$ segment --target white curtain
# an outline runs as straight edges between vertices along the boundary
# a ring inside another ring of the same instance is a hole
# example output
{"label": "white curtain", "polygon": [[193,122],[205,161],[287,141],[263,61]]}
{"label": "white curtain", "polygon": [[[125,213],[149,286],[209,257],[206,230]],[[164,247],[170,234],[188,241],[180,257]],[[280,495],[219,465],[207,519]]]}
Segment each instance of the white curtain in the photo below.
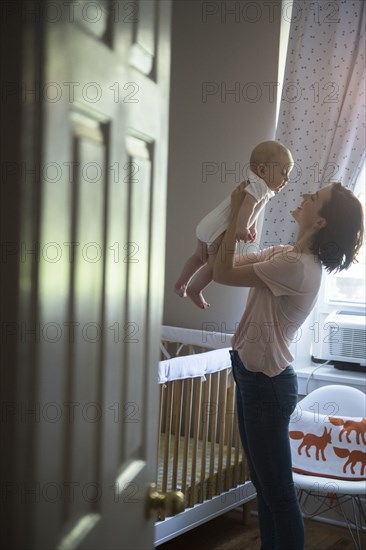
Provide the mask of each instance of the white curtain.
{"label": "white curtain", "polygon": [[276,134],[276,138],[291,150],[295,163],[288,186],[268,202],[266,209],[261,240],[261,246],[290,243],[295,239],[296,224],[289,212],[300,204],[301,193],[314,192],[330,181],[339,181],[352,190],[365,160],[365,0],[340,0],[329,2],[312,2],[308,0],[295,0],[292,15],[283,88]]}

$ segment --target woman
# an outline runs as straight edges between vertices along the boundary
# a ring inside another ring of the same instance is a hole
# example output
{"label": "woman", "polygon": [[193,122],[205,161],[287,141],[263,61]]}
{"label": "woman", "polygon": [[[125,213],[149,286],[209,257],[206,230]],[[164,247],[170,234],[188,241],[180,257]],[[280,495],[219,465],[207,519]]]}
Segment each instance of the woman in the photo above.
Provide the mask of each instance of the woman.
{"label": "woman", "polygon": [[299,226],[295,246],[276,246],[235,260],[235,231],[237,215],[244,195],[242,183],[232,194],[232,211],[230,223],[216,258],[214,269],[214,281],[231,286],[251,287],[244,313],[232,341],[231,359],[236,386],[239,429],[249,467],[251,479],[257,491],[258,509],[262,550],[301,550],[304,546],[304,526],[292,478],[291,455],[288,432],[289,419],[297,404],[297,377],[290,363],[293,358],[289,350],[289,345],[314,306],[321,281],[322,265],[330,272],[348,268],[356,257],[363,240],[363,213],[361,204],[353,194],[338,183],[328,185],[314,194],[304,194],[301,206],[291,213]]}

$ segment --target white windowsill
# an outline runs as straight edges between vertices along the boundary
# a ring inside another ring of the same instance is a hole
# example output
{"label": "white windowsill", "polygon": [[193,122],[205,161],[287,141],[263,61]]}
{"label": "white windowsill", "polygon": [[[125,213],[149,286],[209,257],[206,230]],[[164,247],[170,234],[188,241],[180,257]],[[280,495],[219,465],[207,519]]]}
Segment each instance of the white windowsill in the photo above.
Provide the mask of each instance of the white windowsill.
{"label": "white windowsill", "polygon": [[344,371],[335,368],[331,365],[320,366],[319,364],[313,363],[306,366],[296,368],[296,363],[294,364],[298,379],[298,395],[305,395],[318,388],[325,385],[334,384],[352,386],[366,393],[366,367],[365,369],[365,373],[361,372]]}

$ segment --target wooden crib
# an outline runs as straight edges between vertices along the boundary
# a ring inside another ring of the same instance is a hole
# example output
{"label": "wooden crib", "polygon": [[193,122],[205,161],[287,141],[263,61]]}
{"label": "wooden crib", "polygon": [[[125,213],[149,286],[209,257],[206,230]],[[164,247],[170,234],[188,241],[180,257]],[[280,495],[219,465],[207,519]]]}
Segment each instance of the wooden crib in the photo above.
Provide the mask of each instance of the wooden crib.
{"label": "wooden crib", "polygon": [[155,525],[155,547],[233,508],[248,502],[256,496],[255,490],[248,478],[246,463],[240,440],[236,415],[235,386],[231,370],[229,348],[231,335],[170,327],[163,327],[161,350],[163,359],[159,366],[160,399],[159,438],[159,453],[157,479],[158,490],[163,492],[180,489],[184,494],[186,508],[183,513],[167,518],[160,516]]}

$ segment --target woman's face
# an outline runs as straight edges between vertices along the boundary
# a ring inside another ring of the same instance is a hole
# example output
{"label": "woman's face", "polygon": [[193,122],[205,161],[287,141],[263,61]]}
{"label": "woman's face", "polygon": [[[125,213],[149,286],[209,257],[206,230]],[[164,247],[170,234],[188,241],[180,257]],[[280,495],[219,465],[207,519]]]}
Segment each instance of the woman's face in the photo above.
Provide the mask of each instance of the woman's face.
{"label": "woman's face", "polygon": [[321,223],[325,221],[320,215],[323,206],[330,198],[332,190],[332,184],[327,186],[312,194],[302,194],[302,202],[300,206],[291,212],[295,220],[300,224],[307,227],[312,226],[316,223]]}

